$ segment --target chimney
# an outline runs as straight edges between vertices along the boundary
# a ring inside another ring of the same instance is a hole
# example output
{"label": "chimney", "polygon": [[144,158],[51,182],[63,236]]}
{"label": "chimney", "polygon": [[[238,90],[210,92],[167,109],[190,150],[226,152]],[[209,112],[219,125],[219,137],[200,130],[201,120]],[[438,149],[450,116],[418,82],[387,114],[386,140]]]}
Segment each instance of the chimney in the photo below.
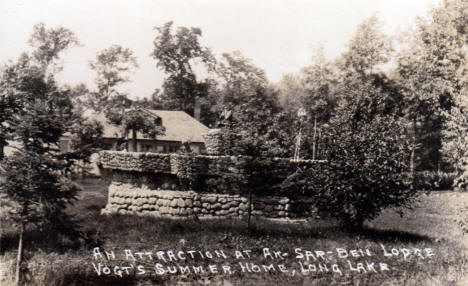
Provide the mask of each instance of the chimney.
{"label": "chimney", "polygon": [[195,100],[194,114],[194,118],[198,121],[200,122],[201,107],[199,101],[197,100]]}

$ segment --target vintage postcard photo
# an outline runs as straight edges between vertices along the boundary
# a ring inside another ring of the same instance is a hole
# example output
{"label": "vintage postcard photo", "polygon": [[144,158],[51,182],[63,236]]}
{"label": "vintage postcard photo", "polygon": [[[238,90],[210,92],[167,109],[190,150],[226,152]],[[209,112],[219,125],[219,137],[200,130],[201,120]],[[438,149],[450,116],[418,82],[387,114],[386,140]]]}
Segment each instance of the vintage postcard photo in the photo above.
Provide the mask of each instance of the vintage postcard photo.
{"label": "vintage postcard photo", "polygon": [[172,0],[78,0],[2,0],[0,10],[0,285],[60,286],[259,285],[468,285],[468,2],[464,0],[328,0]]}

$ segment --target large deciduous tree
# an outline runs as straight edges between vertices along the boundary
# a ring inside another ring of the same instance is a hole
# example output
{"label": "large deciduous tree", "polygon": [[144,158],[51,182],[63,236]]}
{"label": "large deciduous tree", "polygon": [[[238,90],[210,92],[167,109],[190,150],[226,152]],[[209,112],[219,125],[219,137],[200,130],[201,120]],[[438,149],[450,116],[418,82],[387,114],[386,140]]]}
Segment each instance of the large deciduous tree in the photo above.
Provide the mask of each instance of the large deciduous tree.
{"label": "large deciduous tree", "polygon": [[127,96],[118,89],[120,85],[130,81],[128,73],[139,67],[137,60],[132,51],[128,48],[124,48],[119,45],[113,45],[108,48],[98,53],[95,60],[89,62],[90,67],[98,74],[95,81],[99,91],[90,94],[90,98],[88,100],[88,105],[94,109],[99,111],[118,104],[125,104]]}
{"label": "large deciduous tree", "polygon": [[136,106],[145,102],[134,102],[128,98],[126,94],[122,93],[118,89],[120,85],[129,81],[128,73],[139,66],[133,52],[128,48],[124,48],[118,45],[114,45],[98,53],[96,60],[90,62],[90,66],[97,72],[96,82],[98,89],[91,101],[91,105],[95,110],[104,112],[108,121],[112,124],[117,125],[122,128],[122,141],[126,140],[130,132],[131,138],[128,143],[128,150],[137,152],[137,133],[140,132],[145,136],[153,138],[164,133],[164,129],[161,124],[161,122],[156,120],[152,115],[149,115]]}
{"label": "large deciduous tree", "polygon": [[456,100],[457,96],[462,94],[466,84],[467,73],[466,64],[467,31],[468,7],[466,1],[454,0],[452,1],[445,1],[438,7],[432,10],[427,18],[419,19],[416,30],[412,33],[412,37],[405,39],[407,46],[399,55],[397,69],[408,110],[409,117],[412,119],[417,141],[422,146],[416,156],[421,169],[438,169],[441,162],[442,132],[446,119],[444,114],[450,111]]}
{"label": "large deciduous tree", "polygon": [[197,80],[195,68],[198,64],[203,64],[207,70],[211,69],[215,60],[208,48],[202,46],[199,41],[202,33],[199,28],[178,27],[175,33],[172,29],[173,22],[168,22],[164,26],[154,28],[158,33],[154,41],[154,48],[151,56],[157,61],[157,67],[161,69],[167,74],[163,84],[163,91],[160,97],[160,101],[165,108],[173,110],[182,110],[193,115],[197,99],[207,97],[209,83]]}
{"label": "large deciduous tree", "polygon": [[250,97],[256,96],[260,90],[265,90],[268,86],[268,81],[266,77],[265,71],[259,68],[252,63],[250,59],[244,57],[238,50],[232,53],[224,53],[216,68],[217,73],[220,79],[220,99],[222,104],[231,104],[236,105],[244,103],[251,99]]}
{"label": "large deciduous tree", "polygon": [[454,167],[456,173],[456,177],[453,184],[456,189],[468,189],[468,97],[467,90],[463,90],[456,98],[454,105],[449,112],[445,112],[444,115],[446,119],[442,133],[442,153],[446,161]]}

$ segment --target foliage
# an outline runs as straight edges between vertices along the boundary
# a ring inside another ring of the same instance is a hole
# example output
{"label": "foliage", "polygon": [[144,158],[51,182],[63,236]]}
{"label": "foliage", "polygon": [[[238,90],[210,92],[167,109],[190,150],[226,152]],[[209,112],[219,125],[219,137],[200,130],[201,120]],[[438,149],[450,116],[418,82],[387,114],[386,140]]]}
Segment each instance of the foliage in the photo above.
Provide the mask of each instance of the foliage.
{"label": "foliage", "polygon": [[281,122],[281,114],[277,114],[278,110],[276,95],[273,91],[258,89],[256,94],[243,98],[244,102],[239,105],[228,105],[221,119],[217,124],[221,131],[220,139],[224,148],[224,155],[231,155],[232,165],[229,173],[223,174],[220,179],[210,183],[217,192],[233,192],[251,197],[253,195],[264,196],[273,195],[273,187],[279,183],[275,176],[275,167],[274,157],[287,157],[288,135],[286,131],[280,128]]}
{"label": "foliage", "polygon": [[391,39],[384,34],[381,30],[382,24],[376,15],[373,15],[358,26],[358,28],[348,45],[348,51],[342,55],[342,64],[345,68],[345,70],[354,74],[363,75],[375,73],[380,65],[387,63],[390,59],[391,53],[393,49],[392,46]]}
{"label": "foliage", "polygon": [[161,68],[167,75],[163,85],[163,91],[160,97],[160,101],[164,108],[172,110],[182,110],[190,114],[194,114],[195,104],[198,98],[206,97],[208,88],[208,82],[198,82],[194,69],[197,64],[203,64],[208,70],[212,69],[214,58],[208,48],[202,46],[199,42],[199,38],[202,34],[200,28],[193,28],[179,27],[175,33],[172,32],[172,22],[169,22],[160,27],[154,27],[158,34],[154,40],[154,48],[151,56],[157,61],[157,67]]}
{"label": "foliage", "polygon": [[[23,245],[23,234],[27,226],[31,224],[37,226],[43,231],[45,239],[50,239],[60,234],[65,234],[74,240],[78,237],[73,220],[66,214],[65,209],[75,198],[78,188],[67,179],[76,161],[86,161],[92,149],[93,143],[100,135],[100,127],[94,123],[85,123],[78,110],[73,108],[70,89],[58,86],[54,78],[59,68],[56,62],[59,58],[59,53],[77,42],[73,33],[66,28],[46,29],[42,23],[34,27],[30,42],[35,48],[32,55],[24,54],[15,62],[5,66],[2,72],[0,82],[0,91],[4,112],[0,128],[2,137],[20,143],[13,155],[1,161],[2,174],[6,179],[0,186],[0,191],[5,194],[15,208],[14,212],[11,216],[19,226],[20,234],[18,252],[16,284],[19,284]],[[60,152],[59,139],[67,133],[74,137],[75,150],[65,153]]]}
{"label": "foliage", "polygon": [[128,77],[126,74],[138,67],[137,59],[129,48],[124,48],[119,45],[113,45],[108,48],[98,53],[95,60],[89,62],[90,67],[98,74],[95,80],[99,91],[90,94],[87,105],[98,111],[102,110],[111,101],[120,98],[126,98],[125,94],[118,91],[118,86],[129,81]]}
{"label": "foliage", "polygon": [[437,170],[442,163],[440,150],[442,146],[442,132],[446,119],[444,114],[450,111],[458,94],[464,94],[463,89],[466,89],[466,57],[467,5],[466,1],[453,0],[455,1],[445,1],[438,7],[431,11],[428,18],[419,20],[416,31],[412,32],[413,37],[405,40],[408,46],[399,54],[397,71],[400,79],[409,117],[414,121],[414,126],[417,142],[424,146],[416,155],[421,169],[428,169]]}
{"label": "foliage", "polygon": [[29,42],[34,49],[32,56],[35,61],[39,63],[44,72],[48,71],[45,69],[53,69],[49,71],[52,75],[53,74],[61,70],[61,66],[56,62],[60,59],[59,54],[69,48],[80,44],[75,34],[69,29],[62,27],[58,27],[54,29],[47,29],[44,23],[39,23],[33,26],[33,31],[30,37]]}
{"label": "foliage", "polygon": [[76,228],[75,224],[65,212],[66,207],[71,203],[76,200],[77,196],[78,186],[62,175],[61,170],[65,163],[55,160],[58,159],[46,154],[39,154],[33,151],[27,150],[22,150],[22,152],[16,152],[11,156],[5,158],[2,162],[2,168],[9,171],[2,174],[6,180],[0,184],[1,189],[16,206],[14,213],[9,217],[19,224],[32,224],[40,227],[45,236],[51,237],[57,233],[67,234],[71,237],[76,234]]}
{"label": "foliage", "polygon": [[191,151],[189,142],[183,142],[177,153],[181,156],[171,158],[171,160],[178,160],[177,167],[177,177],[181,186],[183,190],[198,190],[198,175],[195,164],[195,159]]}
{"label": "foliage", "polygon": [[406,132],[408,123],[403,120],[387,115],[376,115],[366,120],[356,120],[356,115],[362,115],[363,110],[356,109],[358,106],[349,102],[341,102],[337,108],[337,113],[331,120],[323,135],[323,140],[326,147],[324,156],[327,161],[321,168],[312,170],[300,168],[293,173],[283,184],[294,196],[313,197],[318,210],[322,216],[330,216],[342,219],[349,226],[359,226],[367,219],[373,219],[385,208],[392,207],[409,206],[416,193],[410,186],[411,180],[411,175],[409,171],[411,140]]}
{"label": "foliage", "polygon": [[[382,210],[389,207],[409,206],[416,193],[409,187],[412,180],[409,167],[411,151],[414,147],[408,132],[409,121],[405,119],[397,102],[400,95],[393,82],[378,70],[378,66],[388,61],[391,49],[388,40],[378,29],[378,20],[374,17],[361,25],[350,43],[349,48],[337,62],[341,76],[332,93],[341,94],[336,97],[337,101],[330,118],[321,128],[321,142],[323,146],[320,158],[328,161],[320,169],[311,169],[300,167],[292,171],[290,177],[283,182],[282,187],[286,195],[314,199],[316,207],[321,215],[339,218],[349,227],[360,227],[365,219],[372,219],[379,215]],[[317,65],[310,73],[312,79],[320,80],[319,76],[323,74]],[[316,93],[320,91],[320,84],[315,84],[319,88]]]}
{"label": "foliage", "polygon": [[268,83],[265,72],[261,69],[252,64],[250,59],[244,57],[239,51],[236,51],[231,54],[224,53],[216,68],[217,73],[220,79],[221,85],[219,92],[220,105],[228,105],[226,104],[238,105],[244,103],[249,100],[249,97],[254,96],[258,93],[259,90],[266,90]]}
{"label": "foliage", "polygon": [[445,160],[451,164],[456,169],[457,177],[454,181],[454,187],[461,189],[468,189],[468,130],[468,98],[465,92],[462,92],[458,97],[450,112],[444,114],[447,120],[444,125],[442,150]]}
{"label": "foliage", "polygon": [[455,178],[457,177],[457,173],[450,172],[445,172],[439,171],[441,172],[429,171],[419,171],[414,174],[413,188],[416,190],[425,190],[429,191],[434,190],[450,190],[454,183]]}
{"label": "foliage", "polygon": [[155,138],[159,135],[164,134],[165,129],[162,125],[161,119],[142,108],[135,106],[128,108],[111,108],[106,111],[106,118],[113,124],[120,126],[123,130],[121,139],[125,140],[131,131],[132,135],[132,140],[128,147],[129,147],[129,151],[137,152],[137,133],[141,132],[144,137]]}
{"label": "foliage", "polygon": [[276,86],[278,90],[279,96],[279,102],[281,106],[287,113],[292,114],[296,113],[302,106],[302,102],[306,95],[304,81],[301,80],[300,75],[291,73],[283,76],[281,80]]}
{"label": "foliage", "polygon": [[326,60],[323,55],[319,54],[315,57],[313,65],[303,68],[300,75],[305,94],[300,100],[301,105],[312,118],[320,123],[326,122],[332,114],[336,104],[337,91],[335,90],[338,86],[339,80],[338,69],[337,65]]}

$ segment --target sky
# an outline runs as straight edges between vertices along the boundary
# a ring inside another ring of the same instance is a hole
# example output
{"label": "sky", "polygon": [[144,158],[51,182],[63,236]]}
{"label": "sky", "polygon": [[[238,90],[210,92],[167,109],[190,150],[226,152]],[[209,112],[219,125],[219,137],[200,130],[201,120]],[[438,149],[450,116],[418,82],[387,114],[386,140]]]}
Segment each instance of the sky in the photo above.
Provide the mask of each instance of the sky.
{"label": "sky", "polygon": [[133,50],[141,67],[130,75],[132,81],[122,86],[122,91],[128,92],[131,98],[149,97],[156,88],[160,88],[165,76],[163,72],[156,67],[156,61],[150,57],[156,32],[153,28],[164,24],[169,21],[174,21],[174,26],[199,27],[202,31],[201,44],[211,48],[217,57],[226,52],[239,51],[256,65],[265,70],[270,82],[278,82],[286,73],[293,73],[310,64],[314,51],[320,47],[324,48],[325,56],[331,59],[340,55],[355,32],[359,24],[376,13],[384,25],[382,30],[389,35],[394,35],[409,29],[414,25],[416,16],[425,16],[430,9],[438,4],[439,0],[229,0],[75,0],[0,0],[0,65],[16,59],[24,51],[28,50],[28,39],[34,25],[39,22],[45,23],[47,27],[63,26],[73,31],[83,45],[69,50],[62,55],[64,69],[58,76],[59,81],[72,85],[84,83],[91,89],[96,89],[94,82],[95,74],[90,68],[88,62],[94,58],[98,52],[114,44],[118,44]]}

